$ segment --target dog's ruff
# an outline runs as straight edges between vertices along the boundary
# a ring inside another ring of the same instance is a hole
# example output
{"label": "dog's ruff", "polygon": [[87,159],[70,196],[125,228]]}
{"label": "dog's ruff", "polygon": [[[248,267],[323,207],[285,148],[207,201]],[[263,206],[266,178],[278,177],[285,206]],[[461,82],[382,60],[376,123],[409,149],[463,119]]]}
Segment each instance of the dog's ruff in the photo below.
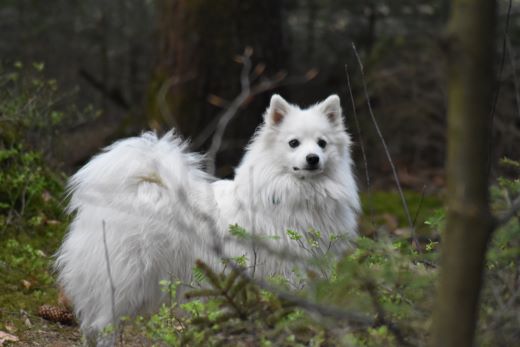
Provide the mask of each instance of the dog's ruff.
{"label": "dog's ruff", "polygon": [[[227,256],[240,256],[245,254],[251,263],[253,252],[245,245],[227,241],[229,225],[237,224],[255,235],[276,236],[275,247],[288,247],[293,252],[302,254],[302,249],[288,237],[287,229],[303,233],[311,229],[318,230],[325,239],[334,234],[346,235],[349,240],[356,236],[356,219],[359,209],[359,199],[351,168],[350,139],[345,130],[339,99],[335,94],[320,103],[303,110],[274,94],[264,117],[264,123],[255,134],[233,180],[215,180],[202,171],[203,157],[187,152],[187,146],[171,131],[160,139],[153,133],[118,141],[96,156],[71,178],[69,187],[71,196],[69,211],[76,214],[57,256],[57,267],[60,285],[72,303],[83,333],[92,340],[107,326],[124,316],[147,315],[156,311],[166,297],[158,282],[175,278],[190,283],[195,259],[201,259],[214,267],[220,266],[221,260],[215,252],[215,245]],[[292,267],[265,250],[256,250],[256,275],[281,274],[289,277]],[[108,276],[105,247],[108,252],[113,290]]]}

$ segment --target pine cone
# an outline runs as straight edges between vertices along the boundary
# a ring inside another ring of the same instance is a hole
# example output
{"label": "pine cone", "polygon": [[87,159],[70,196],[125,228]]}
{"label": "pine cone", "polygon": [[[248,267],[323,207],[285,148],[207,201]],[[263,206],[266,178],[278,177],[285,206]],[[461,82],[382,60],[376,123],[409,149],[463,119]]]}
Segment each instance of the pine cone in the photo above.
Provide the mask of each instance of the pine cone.
{"label": "pine cone", "polygon": [[50,305],[41,305],[38,311],[38,316],[50,321],[59,323],[67,325],[71,325],[75,324],[74,316],[71,311],[63,307],[54,306]]}

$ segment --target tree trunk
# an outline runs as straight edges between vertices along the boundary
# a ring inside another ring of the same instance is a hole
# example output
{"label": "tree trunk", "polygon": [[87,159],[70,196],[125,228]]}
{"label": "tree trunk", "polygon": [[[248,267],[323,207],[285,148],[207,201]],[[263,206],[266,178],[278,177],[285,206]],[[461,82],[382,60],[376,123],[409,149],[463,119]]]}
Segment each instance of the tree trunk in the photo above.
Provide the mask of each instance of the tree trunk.
{"label": "tree trunk", "polygon": [[[253,61],[266,63],[268,71],[276,71],[283,67],[287,57],[282,30],[281,2],[274,0],[261,1],[251,0],[216,0],[212,1],[192,0],[159,0],[160,24],[159,33],[161,46],[153,80],[150,88],[148,118],[154,128],[164,128],[176,127],[183,136],[190,137],[196,136],[219,110],[208,103],[208,95],[213,94],[228,100],[234,98],[239,92],[239,78],[241,66],[233,61],[234,56],[242,53],[247,45],[254,49]],[[258,120],[263,112],[259,111]],[[248,123],[254,123],[250,117]]]}
{"label": "tree trunk", "polygon": [[496,3],[492,0],[453,0],[452,5],[452,12],[446,44],[448,59],[449,102],[448,115],[448,144],[446,169],[448,193],[447,198],[447,218],[446,229],[443,236],[441,266],[437,300],[433,317],[432,346],[439,347],[456,347],[472,346],[478,314],[478,304],[487,245],[493,228],[488,199],[488,147],[491,132],[490,111],[492,102],[494,41]]}

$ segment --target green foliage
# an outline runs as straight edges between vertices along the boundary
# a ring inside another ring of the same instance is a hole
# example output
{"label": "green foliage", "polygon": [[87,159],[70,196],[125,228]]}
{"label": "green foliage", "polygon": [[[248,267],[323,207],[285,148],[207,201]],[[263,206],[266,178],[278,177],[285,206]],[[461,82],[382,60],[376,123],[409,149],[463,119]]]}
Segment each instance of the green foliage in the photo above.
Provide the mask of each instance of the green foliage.
{"label": "green foliage", "polygon": [[30,144],[40,151],[47,152],[50,148],[53,138],[65,127],[76,125],[98,116],[99,112],[95,111],[91,105],[79,110],[75,105],[65,102],[78,92],[76,88],[66,93],[59,89],[56,79],[47,79],[44,74],[45,64],[41,62],[35,62],[29,67],[20,62],[15,62],[11,68],[0,64],[0,147],[9,148],[21,143]]}
{"label": "green foliage", "polygon": [[287,233],[290,239],[293,240],[297,241],[301,239],[302,237],[302,235],[301,235],[295,231],[289,230],[288,229]]}
{"label": "green foliage", "polygon": [[[188,301],[180,305],[173,301],[171,305],[166,305],[145,324],[146,335],[153,340],[171,346],[221,346],[227,344],[235,346],[318,346],[334,341],[320,324],[311,320],[308,315],[297,309],[292,303],[282,300],[268,292],[262,290],[248,279],[240,274],[240,270],[235,268],[225,273],[217,273],[198,260],[196,268],[204,274],[208,287],[188,291],[185,295]],[[183,310],[184,314],[179,314],[178,308]],[[174,298],[177,293],[169,292]],[[137,321],[142,325],[142,318]]]}
{"label": "green foliage", "polygon": [[250,237],[249,233],[243,228],[235,224],[236,225],[231,225],[229,229],[230,234],[238,238],[244,239],[248,237]]}
{"label": "green foliage", "polygon": [[[361,224],[361,229],[372,229],[376,226],[386,225],[387,221],[384,216],[391,216],[396,219],[397,224],[396,227],[409,227],[398,192],[388,191],[375,191],[369,194],[361,194],[362,203],[364,211],[364,215]],[[409,190],[403,192],[413,219],[417,214],[416,228],[416,232],[421,235],[431,235],[431,230],[424,222],[438,210],[442,208],[442,202],[438,196],[434,195],[425,195]],[[375,225],[367,226],[373,222]]]}
{"label": "green foliage", "polygon": [[66,225],[64,218],[62,200],[64,176],[57,172],[47,165],[43,152],[51,136],[55,134],[53,129],[64,122],[60,104],[61,98],[56,82],[43,77],[44,63],[36,63],[25,68],[22,63],[16,62],[13,67],[7,70],[0,66],[0,292],[0,330],[4,330],[4,325],[14,326],[18,329],[26,329],[23,316],[18,313],[23,309],[30,316],[42,303],[51,304],[56,301],[57,291],[55,287],[51,268],[52,256],[62,239]]}
{"label": "green foliage", "polygon": [[63,222],[61,198],[62,190],[61,177],[45,166],[40,153],[24,150],[21,145],[7,149],[0,149],[0,239],[2,239],[0,250],[0,307],[6,311],[0,310],[0,331],[2,327],[2,322],[9,321],[14,325],[22,324],[18,317],[4,316],[9,312],[17,312],[21,309],[31,312],[41,304],[55,302],[56,291],[50,266],[52,260],[50,256],[56,249],[63,235],[66,223]]}
{"label": "green foliage", "polygon": [[[437,256],[435,252],[427,251],[421,254],[415,251],[408,241],[393,240],[386,238],[375,240],[363,237],[357,240],[355,249],[350,252],[339,262],[336,277],[333,281],[322,281],[317,287],[317,297],[320,302],[324,302],[330,305],[339,305],[346,309],[364,313],[378,321],[382,320],[390,322],[398,328],[412,345],[417,345],[420,337],[427,333],[427,324],[432,302],[434,282],[436,277],[436,266]],[[399,346],[398,342],[385,324],[381,324],[347,334],[347,340],[361,346]]]}
{"label": "green foliage", "polygon": [[[399,341],[386,321],[399,328],[409,342],[417,342],[426,332],[431,303],[437,255],[434,250],[420,254],[413,250],[408,241],[375,240],[361,237],[356,243],[356,248],[343,258],[338,265],[333,277],[319,279],[314,273],[307,281],[306,290],[292,293],[307,300],[362,313],[373,319],[374,324],[351,330],[347,321],[313,320],[312,316],[298,308],[292,303],[281,299],[275,294],[262,290],[248,279],[240,274],[241,270],[234,268],[226,272],[216,273],[202,262],[197,263],[196,272],[202,272],[205,286],[186,293],[187,302],[180,305],[174,303],[165,307],[147,323],[147,336],[168,345],[213,346],[228,344],[240,346],[302,346],[343,345],[368,346],[399,346]],[[285,291],[289,289],[284,278],[273,278],[270,283]]]}
{"label": "green foliage", "polygon": [[0,236],[2,240],[0,250],[0,329],[3,329],[2,324],[8,322],[13,325],[27,329],[23,324],[23,317],[19,315],[12,316],[12,312],[17,312],[21,309],[31,312],[35,311],[39,305],[46,303],[54,303],[57,295],[51,268],[52,259],[50,255],[54,253],[63,235],[66,225],[60,212],[62,206],[60,205],[61,185],[48,168],[44,167],[36,154],[13,151],[8,165],[4,159],[0,164],[2,168],[0,175],[2,182],[0,186],[0,195],[5,203],[0,209]]}
{"label": "green foliage", "polygon": [[[293,246],[303,248],[309,259],[307,272],[294,268],[294,276],[306,286],[290,294],[314,303],[360,313],[372,320],[373,324],[353,328],[348,322],[338,319],[332,320],[304,311],[275,293],[263,290],[241,274],[240,269],[230,263],[246,268],[250,260],[245,255],[223,260],[225,271],[218,273],[199,262],[193,270],[194,284],[198,287],[185,293],[186,300],[181,304],[176,300],[183,292],[181,283],[165,281],[161,284],[172,300],[148,320],[140,318],[136,321],[139,329],[154,342],[171,346],[216,346],[225,344],[235,346],[401,346],[400,338],[414,345],[425,345],[428,334],[436,280],[438,251],[442,241],[425,242],[422,254],[412,248],[409,240],[385,234],[359,238],[352,249],[337,263],[322,250],[340,240],[336,234],[327,239],[317,230],[299,231],[287,230],[287,236]],[[0,331],[5,321],[17,321],[6,312],[32,311],[40,304],[54,302],[56,294],[50,269],[51,257],[62,237],[65,227],[61,201],[63,178],[47,167],[42,153],[28,149],[35,143],[33,134],[52,135],[68,120],[55,82],[43,79],[44,64],[36,64],[28,67],[33,73],[32,77],[25,76],[23,64],[16,64],[13,71],[0,73],[0,98],[0,236],[2,240],[0,257]],[[478,339],[482,346],[515,345],[518,335],[517,313],[520,309],[518,277],[518,264],[520,260],[520,226],[517,217],[495,234],[488,253],[486,281],[482,295]],[[422,197],[417,193],[405,192],[413,214],[421,204],[421,214],[417,223],[419,232],[428,238],[444,228],[444,214],[437,197]],[[396,217],[399,225],[407,225],[397,193],[375,192],[370,199],[376,217],[375,224],[382,223],[381,214],[386,213]],[[520,193],[520,179],[500,178],[491,191],[493,208],[497,213],[506,210]],[[275,256],[284,256],[275,248],[266,247],[277,243],[277,237],[255,235],[235,224],[228,232],[238,240],[245,242],[255,241]],[[287,277],[278,276],[268,279],[268,283],[286,292],[292,288]],[[505,159],[501,162],[512,170],[519,170],[520,162]]]}
{"label": "green foliage", "polygon": [[[25,150],[20,144],[7,149],[0,149],[0,231],[4,230],[10,225],[22,228],[29,226],[34,227],[42,224],[47,218],[57,216],[60,212],[53,200],[53,193],[60,193],[62,178],[44,166],[41,154],[37,152]],[[47,214],[43,214],[42,206]]]}
{"label": "green foliage", "polygon": [[442,209],[436,209],[431,216],[430,216],[426,219],[424,223],[430,227],[432,231],[440,232],[440,231],[444,229],[445,223],[445,211]]}
{"label": "green foliage", "polygon": [[11,267],[19,271],[23,271],[25,273],[33,275],[40,285],[48,285],[52,283],[52,278],[47,271],[48,262],[47,255],[42,250],[34,248],[31,244],[22,244],[15,239],[8,239],[5,245],[5,254],[2,260]]}
{"label": "green foliage", "polygon": [[[511,221],[495,232],[487,256],[485,281],[481,298],[480,317],[477,339],[480,346],[512,346],[518,344],[519,329],[518,312],[520,312],[520,302],[519,298],[520,292],[519,272],[520,256],[520,223],[518,214]],[[520,196],[520,162],[504,158],[500,163],[516,170],[516,178],[508,179],[503,177],[498,180],[498,184],[491,189],[492,203],[496,213],[508,210],[512,200]]]}
{"label": "green foliage", "polygon": [[[309,271],[303,277],[295,268],[295,276],[305,283],[305,287],[290,294],[325,307],[333,307],[363,315],[373,323],[357,326],[340,319],[330,319],[309,313],[282,299],[275,293],[263,290],[243,276],[236,268],[217,274],[200,261],[193,273],[199,273],[203,287],[186,293],[187,302],[175,307],[185,314],[172,314],[172,307],[162,310],[160,322],[172,321],[169,329],[161,325],[149,326],[149,336],[168,345],[214,346],[227,344],[237,346],[401,346],[405,344],[423,346],[427,345],[435,294],[435,284],[437,276],[439,252],[442,241],[425,241],[420,253],[412,246],[410,240],[381,233],[375,238],[359,237],[350,251],[336,264],[329,263],[331,275]],[[517,265],[520,260],[520,225],[516,219],[497,231],[488,252],[486,282],[482,297],[478,342],[484,346],[514,345],[518,335],[517,313],[520,309]],[[518,179],[500,179],[492,191],[492,202],[497,213],[508,208],[518,189]],[[332,240],[325,240],[322,234],[316,231],[300,232],[288,229],[287,236],[295,245],[310,250]],[[437,236],[444,227],[445,213],[435,202],[430,204],[428,215],[424,217],[423,233]],[[286,292],[291,290],[286,277],[277,276],[268,280],[270,284]],[[250,240],[253,236],[238,226],[232,226],[230,233],[240,239]],[[309,267],[319,260],[319,254],[310,252]]]}

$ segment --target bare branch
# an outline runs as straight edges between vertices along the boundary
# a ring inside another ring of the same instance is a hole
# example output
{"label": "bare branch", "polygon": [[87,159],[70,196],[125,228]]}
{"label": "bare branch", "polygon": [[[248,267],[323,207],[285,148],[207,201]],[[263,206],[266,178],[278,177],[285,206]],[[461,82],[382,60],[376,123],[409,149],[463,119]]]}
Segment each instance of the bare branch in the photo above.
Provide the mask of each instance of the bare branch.
{"label": "bare branch", "polygon": [[356,106],[352,90],[349,71],[348,70],[348,66],[349,65],[345,64],[345,70],[347,81],[347,87],[352,106],[356,129],[359,140],[361,151],[365,172],[366,186],[368,199],[367,203],[370,215],[370,220],[373,227],[375,225],[374,220],[374,214],[370,189],[370,179],[368,167],[368,163],[363,140],[361,129],[358,118]]}
{"label": "bare branch", "polygon": [[516,63],[516,59],[512,46],[509,35],[506,33],[505,37],[506,41],[506,46],[508,53],[509,58],[511,62],[512,71],[513,75],[514,88],[515,92],[515,97],[517,109],[517,114],[520,118],[520,101],[519,86],[517,72]]}
{"label": "bare branch", "polygon": [[413,221],[413,225],[416,226],[417,220],[421,210],[424,200],[426,188],[428,186],[424,185],[423,186],[421,192],[421,196]]}
{"label": "bare branch", "polygon": [[[316,76],[308,73],[304,76],[300,77],[291,77],[287,78],[285,74],[280,73],[269,79],[264,79],[251,87],[248,97],[242,99],[242,101],[231,118],[232,119],[236,116],[239,109],[250,99],[255,96],[279,87],[301,83],[308,81],[314,78]],[[234,106],[233,104],[238,100],[242,98],[241,92],[226,108],[223,112],[216,116],[199,134],[191,143],[191,147],[194,149],[199,149],[211,136],[216,130],[221,119],[227,115],[228,109]]]}
{"label": "bare branch", "polygon": [[207,165],[206,169],[208,173],[213,174],[215,173],[216,156],[221,146],[224,133],[229,123],[237,113],[240,108],[249,97],[251,93],[251,89],[249,76],[251,68],[251,63],[250,56],[252,52],[246,48],[245,52],[241,57],[241,61],[243,65],[240,78],[241,86],[241,93],[236,97],[223,114],[219,117],[215,132],[212,138],[211,144],[206,155],[207,161]]}
{"label": "bare branch", "polygon": [[[492,128],[495,122],[495,114],[501,89],[502,81],[502,75],[504,67],[508,34],[511,14],[512,6],[512,0],[509,0],[504,31],[504,35],[502,43],[502,47],[498,75],[496,79],[497,85],[494,93],[493,98],[492,104],[490,112],[490,124]],[[493,162],[492,157],[493,147],[494,141],[493,130],[489,141],[488,156],[488,170],[490,170]]]}
{"label": "bare branch", "polygon": [[177,128],[176,120],[175,116],[171,114],[169,102],[167,100],[167,96],[169,92],[172,87],[185,82],[192,80],[195,76],[192,74],[186,76],[180,77],[176,76],[172,76],[162,83],[156,97],[156,101],[160,112],[161,117],[169,127]]}
{"label": "bare branch", "polygon": [[219,116],[209,123],[192,142],[191,147],[198,150],[213,134],[210,146],[206,154],[207,160],[207,172],[214,175],[216,156],[221,147],[224,133],[230,122],[238,113],[241,107],[254,96],[279,87],[287,85],[306,82],[314,78],[317,74],[315,70],[311,70],[303,76],[287,78],[287,74],[283,71],[280,71],[271,78],[264,78],[252,85],[251,82],[256,80],[263,68],[253,68],[251,61],[252,50],[247,47],[242,55],[235,59],[242,64],[242,68],[240,77],[241,91]]}
{"label": "bare branch", "polygon": [[126,111],[130,110],[131,107],[129,102],[125,98],[123,94],[120,89],[110,88],[86,70],[80,67],[79,71],[79,75],[96,90],[106,97],[117,106],[123,110]]}
{"label": "bare branch", "polygon": [[314,312],[327,317],[339,319],[359,327],[369,327],[375,324],[374,320],[366,315],[355,312],[337,308],[332,306],[316,303],[301,297],[296,296],[294,293],[283,291],[273,286],[262,280],[254,279],[250,277],[243,271],[242,275],[249,279],[261,288],[274,294],[279,298],[290,302],[307,311]]}
{"label": "bare branch", "polygon": [[504,35],[502,45],[500,64],[499,70],[497,78],[497,87],[493,99],[492,107],[490,115],[493,122],[500,92],[501,88],[501,79],[504,67],[506,51],[507,39],[509,28],[511,14],[512,6],[512,0],[509,0],[505,26],[504,29]]}

